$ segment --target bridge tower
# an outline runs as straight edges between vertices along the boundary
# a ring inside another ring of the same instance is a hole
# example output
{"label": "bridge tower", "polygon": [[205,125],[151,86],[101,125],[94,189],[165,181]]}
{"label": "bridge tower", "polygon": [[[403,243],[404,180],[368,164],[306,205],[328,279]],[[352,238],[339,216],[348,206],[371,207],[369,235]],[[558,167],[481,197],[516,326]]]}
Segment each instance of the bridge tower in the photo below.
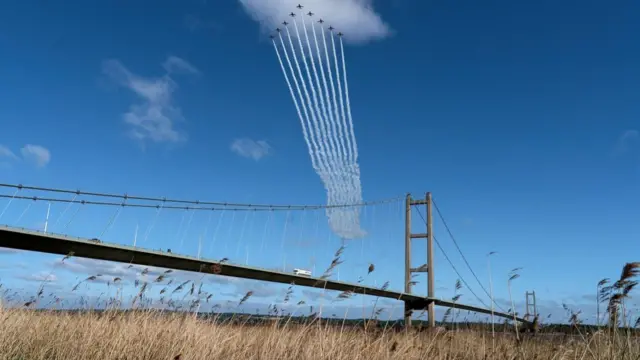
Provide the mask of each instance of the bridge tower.
{"label": "bridge tower", "polygon": [[[430,192],[427,192],[424,199],[416,200],[412,199],[411,194],[407,194],[405,206],[405,293],[412,294],[412,273],[427,273],[427,295],[431,298],[435,297],[435,290],[434,270],[433,232],[432,197]],[[412,239],[426,239],[427,243],[427,263],[416,268],[411,268],[411,249]],[[412,233],[411,218],[413,206],[421,206],[424,205],[426,210],[425,219],[426,233]],[[411,314],[414,309],[415,305],[405,302],[404,309],[404,314],[405,326],[411,327]],[[433,302],[427,302],[428,316],[428,322],[430,327],[435,327],[435,311]]]}
{"label": "bridge tower", "polygon": [[536,315],[538,315],[537,310],[535,291],[529,292],[528,291],[525,293],[526,299],[526,306],[524,319],[526,320],[530,320],[530,318],[535,318]]}

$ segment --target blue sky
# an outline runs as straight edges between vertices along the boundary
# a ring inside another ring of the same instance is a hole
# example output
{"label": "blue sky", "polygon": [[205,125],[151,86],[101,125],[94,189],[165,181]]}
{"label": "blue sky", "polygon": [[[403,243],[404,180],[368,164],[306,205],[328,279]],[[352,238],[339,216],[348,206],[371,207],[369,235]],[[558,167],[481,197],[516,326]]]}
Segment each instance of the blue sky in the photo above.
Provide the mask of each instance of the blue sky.
{"label": "blue sky", "polygon": [[[638,201],[640,197],[638,156],[640,52],[638,15],[640,4],[629,0],[610,4],[563,1],[457,3],[406,1],[373,2],[374,14],[359,7],[363,0],[349,3],[343,12],[327,9],[327,3],[316,0],[306,4],[312,11],[334,17],[345,33],[350,95],[360,158],[363,198],[369,200],[432,192],[467,257],[483,283],[487,284],[486,252],[499,251],[492,263],[497,295],[506,299],[506,275],[511,268],[524,267],[513,292],[521,299],[525,290],[536,290],[540,301],[585,303],[600,278],[617,276],[620,269],[639,250]],[[325,190],[311,166],[298,119],[264,26],[269,26],[270,11],[250,0],[222,2],[196,1],[133,1],[48,3],[25,1],[0,4],[0,124],[0,174],[2,182],[192,199],[281,204],[326,202]],[[402,284],[402,218],[392,205],[380,205],[376,215],[363,215],[363,227],[369,231],[369,242],[350,244],[351,268],[346,276],[355,280],[369,261],[376,261],[375,281]],[[124,73],[158,86],[171,86],[171,92],[153,94],[171,127],[155,133],[154,138],[134,139],[123,117],[135,105],[144,106],[148,100],[121,83]],[[268,237],[276,246],[256,251],[266,218],[257,216],[254,228],[243,234],[239,218],[225,224],[251,247],[250,258],[264,266],[281,267],[278,235]],[[109,234],[113,242],[132,235],[137,221],[144,227],[153,214],[151,210],[136,216],[123,212]],[[487,301],[439,222],[435,234],[468,283]],[[169,247],[183,213],[177,211],[166,215],[150,247]],[[76,234],[99,232],[112,214],[111,209],[88,216]],[[451,288],[457,277],[439,252],[436,258],[438,286]],[[327,240],[316,246],[318,267],[326,265],[340,242],[327,233]],[[16,263],[28,263],[25,274],[43,271],[33,254],[5,254]],[[42,223],[46,205],[39,204],[25,216],[23,225]],[[1,222],[15,221],[26,205],[15,202]],[[310,259],[310,247],[299,245],[288,257]],[[315,214],[297,219],[300,228],[315,226]],[[203,214],[190,226],[213,231]],[[197,253],[196,234],[186,241],[185,252]],[[230,257],[243,259],[235,243],[229,243]],[[275,222],[278,230],[288,223],[283,216]],[[59,215],[65,206],[53,204],[52,212]],[[241,151],[233,151],[235,141],[240,139]],[[477,302],[467,293],[466,302]]]}

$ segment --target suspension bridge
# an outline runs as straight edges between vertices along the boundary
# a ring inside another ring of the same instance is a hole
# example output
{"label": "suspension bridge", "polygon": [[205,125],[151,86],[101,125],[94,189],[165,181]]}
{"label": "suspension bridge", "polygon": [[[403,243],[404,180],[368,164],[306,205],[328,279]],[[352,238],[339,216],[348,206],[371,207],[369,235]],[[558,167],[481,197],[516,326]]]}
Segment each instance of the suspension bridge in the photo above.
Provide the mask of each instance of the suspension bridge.
{"label": "suspension bridge", "polygon": [[[0,213],[0,247],[22,250],[178,270],[306,287],[403,301],[405,308],[405,321],[410,324],[413,310],[427,310],[430,325],[435,325],[434,305],[470,311],[527,323],[528,317],[516,317],[512,311],[504,311],[490,296],[488,305],[475,293],[452,263],[434,234],[432,215],[433,201],[429,193],[424,200],[415,200],[410,197],[342,205],[261,205],[149,197],[7,184],[0,184],[0,188],[10,190],[0,195],[6,202]],[[290,254],[290,265],[286,262],[286,253],[292,247],[303,244],[307,232],[315,240],[320,239],[321,212],[333,208],[362,208],[364,228],[370,230],[364,239],[341,244],[337,251],[329,250],[320,255],[319,248],[332,245],[330,239],[315,242],[302,249],[311,249],[316,259],[326,263],[327,269],[320,275],[314,270],[311,276],[296,275],[291,270],[291,266],[304,267],[300,248]],[[389,281],[380,287],[362,279],[375,270],[398,267],[380,258],[389,258],[389,250],[385,247],[377,255],[373,249],[378,229],[367,227],[367,218],[372,226],[398,219],[396,229],[401,230],[404,222],[404,236],[400,236],[400,231],[391,231],[381,237],[394,248],[400,248],[404,237],[405,274],[403,289],[389,289]],[[461,280],[483,306],[468,305],[463,302],[439,298],[434,295],[434,243]],[[412,269],[411,254],[412,242],[426,238],[427,264]],[[427,272],[428,297],[415,294],[412,287],[417,284],[416,275]],[[169,235],[169,219],[158,220],[164,214],[181,214],[176,235]],[[281,269],[272,263],[260,263],[265,258],[279,257],[285,258]],[[264,256],[251,265],[249,259],[249,247]],[[242,219],[239,233],[230,230],[238,213]],[[415,223],[425,227],[426,232],[412,234],[412,217]],[[142,215],[145,210],[148,218],[142,234],[138,236]],[[361,260],[346,268],[345,258],[358,257],[358,249]],[[201,221],[194,237],[194,214],[201,214]],[[387,207],[388,213],[375,217],[375,208]],[[244,238],[246,245],[244,263],[239,249]],[[273,222],[279,212],[284,223],[278,226]],[[221,228],[226,222],[230,226],[225,235],[220,236]],[[256,227],[256,219],[261,213],[263,223]],[[342,269],[343,280],[333,278]],[[214,212],[219,218],[212,226]],[[315,213],[315,217],[303,216],[308,212]],[[470,268],[482,289],[487,291]],[[356,280],[349,276],[363,274]],[[367,275],[362,268],[369,264]],[[229,249],[235,241],[236,250]],[[363,245],[368,238],[372,243]],[[210,251],[204,250],[208,242]],[[419,209],[425,206],[425,214]],[[293,214],[299,214],[296,222]]]}

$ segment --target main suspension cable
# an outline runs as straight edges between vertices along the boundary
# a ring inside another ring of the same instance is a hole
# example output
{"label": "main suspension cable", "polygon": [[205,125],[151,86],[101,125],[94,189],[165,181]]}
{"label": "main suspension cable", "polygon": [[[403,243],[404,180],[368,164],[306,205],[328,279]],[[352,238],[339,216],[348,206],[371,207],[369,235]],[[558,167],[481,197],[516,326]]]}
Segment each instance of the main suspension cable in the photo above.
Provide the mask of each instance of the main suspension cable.
{"label": "main suspension cable", "polygon": [[[337,208],[359,207],[364,206],[387,203],[399,200],[401,197],[380,200],[374,201],[349,204],[325,205],[289,205],[267,204],[250,204],[222,202],[191,200],[163,198],[139,196],[135,196],[124,194],[105,193],[42,187],[29,186],[18,184],[12,184],[0,183],[0,187],[17,189],[16,194],[20,189],[45,192],[62,193],[105,198],[124,199],[141,201],[171,203],[189,205],[204,205],[243,208],[262,208],[276,210],[303,210],[314,209]],[[183,209],[187,207],[174,207]]]}

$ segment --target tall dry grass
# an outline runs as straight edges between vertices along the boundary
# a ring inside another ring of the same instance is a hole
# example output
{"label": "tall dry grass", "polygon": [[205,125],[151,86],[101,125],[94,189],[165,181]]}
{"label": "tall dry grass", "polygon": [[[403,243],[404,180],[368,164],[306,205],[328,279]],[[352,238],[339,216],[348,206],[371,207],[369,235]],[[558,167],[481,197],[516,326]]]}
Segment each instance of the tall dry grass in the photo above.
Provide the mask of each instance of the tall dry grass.
{"label": "tall dry grass", "polygon": [[497,337],[494,349],[490,333],[470,332],[398,332],[378,330],[366,332],[362,329],[333,327],[315,323],[307,325],[294,324],[282,325],[275,324],[257,326],[221,324],[187,314],[167,313],[151,310],[136,312],[90,312],[70,313],[0,308],[0,359],[105,359],[222,359],[226,360],[243,359],[329,359],[333,360],[346,359],[550,359],[634,359],[640,357],[640,345],[634,339],[610,336],[607,332],[600,332],[588,337],[554,339],[542,336],[525,338],[517,343],[512,335]]}

